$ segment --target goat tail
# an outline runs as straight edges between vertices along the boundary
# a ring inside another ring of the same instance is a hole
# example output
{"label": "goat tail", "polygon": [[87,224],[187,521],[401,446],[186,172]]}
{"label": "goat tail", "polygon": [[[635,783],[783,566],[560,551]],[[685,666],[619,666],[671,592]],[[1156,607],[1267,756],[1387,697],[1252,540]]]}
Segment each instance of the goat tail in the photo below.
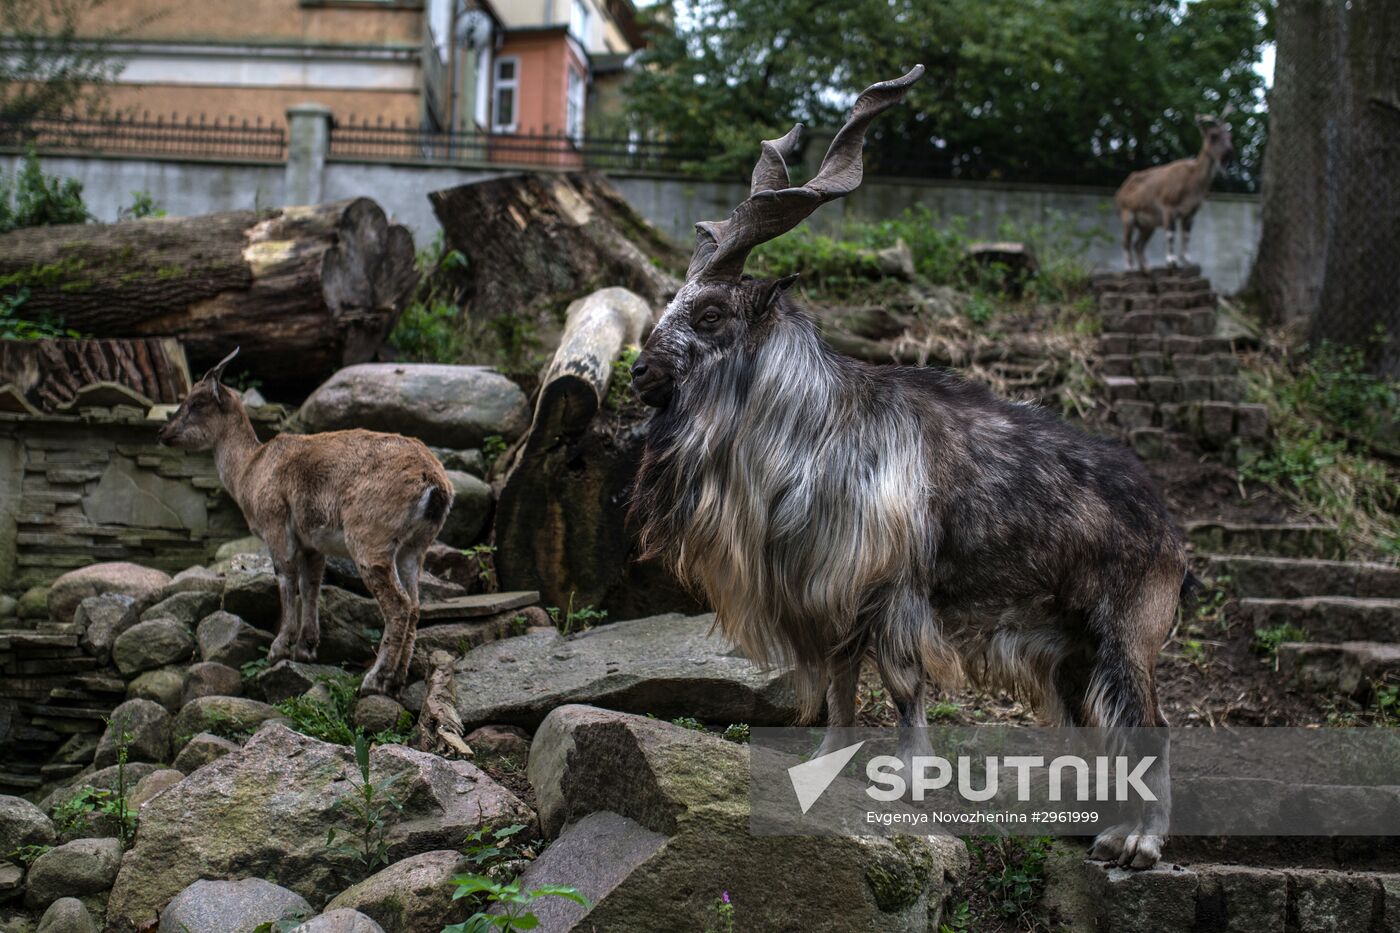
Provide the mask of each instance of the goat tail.
{"label": "goat tail", "polygon": [[419,500],[419,510],[424,521],[439,527],[445,520],[454,498],[454,489],[443,479],[424,472],[422,479],[426,487]]}
{"label": "goat tail", "polygon": [[1204,586],[1203,581],[1188,569],[1184,575],[1179,592],[1179,603],[1183,609],[1191,607]]}

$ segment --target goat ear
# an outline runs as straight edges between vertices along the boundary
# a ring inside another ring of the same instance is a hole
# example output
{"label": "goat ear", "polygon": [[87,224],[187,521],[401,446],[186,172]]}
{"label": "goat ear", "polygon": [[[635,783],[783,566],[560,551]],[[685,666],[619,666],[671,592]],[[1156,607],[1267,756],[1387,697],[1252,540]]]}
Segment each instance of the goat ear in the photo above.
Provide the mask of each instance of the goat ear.
{"label": "goat ear", "polygon": [[758,306],[760,314],[766,314],[772,307],[783,293],[787,291],[799,278],[799,274],[793,274],[782,278],[765,282]]}
{"label": "goat ear", "polygon": [[240,347],[234,350],[206,373],[203,378],[205,381],[209,381],[217,385],[221,380],[226,366],[238,355]]}

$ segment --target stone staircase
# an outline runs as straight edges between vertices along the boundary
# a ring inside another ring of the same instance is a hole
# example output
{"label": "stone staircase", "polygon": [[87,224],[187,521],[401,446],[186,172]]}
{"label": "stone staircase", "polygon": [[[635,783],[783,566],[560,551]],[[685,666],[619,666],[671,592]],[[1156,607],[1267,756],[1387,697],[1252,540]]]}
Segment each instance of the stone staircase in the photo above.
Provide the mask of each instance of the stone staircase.
{"label": "stone staircase", "polygon": [[[1068,839],[1058,842],[1047,868],[1047,900],[1064,918],[1064,931],[1102,933],[1283,933],[1400,931],[1400,838],[1242,837],[1179,837],[1169,840],[1162,864],[1150,871],[1134,872],[1084,860],[1082,845]],[[1304,641],[1283,643],[1278,650],[1278,673],[1301,686],[1335,694],[1364,695],[1375,682],[1400,673],[1400,569],[1385,564],[1345,560],[1345,545],[1334,528],[1315,524],[1245,524],[1200,521],[1186,526],[1198,573],[1216,581],[1228,581],[1236,619],[1246,633],[1288,624],[1307,634]]]}
{"label": "stone staircase", "polygon": [[1197,265],[1175,268],[1098,274],[1091,280],[1103,326],[1099,342],[1099,367],[1113,420],[1126,434],[1135,451],[1145,459],[1165,458],[1188,441],[1187,447],[1227,448],[1236,438],[1246,442],[1261,440],[1269,430],[1265,407],[1244,402],[1244,388],[1230,339],[1217,337],[1217,296]]}

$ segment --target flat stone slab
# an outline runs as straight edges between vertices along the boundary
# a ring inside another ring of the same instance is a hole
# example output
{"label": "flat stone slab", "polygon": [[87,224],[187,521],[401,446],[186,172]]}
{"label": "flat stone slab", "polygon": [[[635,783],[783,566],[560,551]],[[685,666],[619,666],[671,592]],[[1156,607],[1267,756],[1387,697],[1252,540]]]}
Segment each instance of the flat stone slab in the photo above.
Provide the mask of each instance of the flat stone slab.
{"label": "flat stone slab", "polygon": [[1213,577],[1229,576],[1232,592],[1241,597],[1274,598],[1301,598],[1315,596],[1337,596],[1391,599],[1400,598],[1400,569],[1382,563],[1337,561],[1309,558],[1242,556],[1215,556],[1208,559],[1207,573]]}
{"label": "flat stone slab", "polygon": [[706,722],[789,726],[796,718],[796,704],[789,670],[762,671],[711,631],[714,615],[690,617],[672,614],[603,626],[567,637],[550,630],[539,630],[472,649],[456,663],[458,707],[465,729],[487,724],[508,724],[534,730],[551,710],[564,704],[583,703],[626,712],[650,714],[666,719],[688,715]]}
{"label": "flat stone slab", "polygon": [[1306,631],[1310,639],[1318,641],[1373,641],[1384,642],[1400,640],[1400,599],[1368,599],[1340,596],[1319,596],[1296,599],[1245,598],[1238,601],[1238,611],[1256,629],[1286,624],[1296,626]]}
{"label": "flat stone slab", "polygon": [[435,602],[425,602],[420,605],[420,626],[439,624],[484,616],[537,604],[540,598],[538,591],[512,591],[514,592],[474,594]]}

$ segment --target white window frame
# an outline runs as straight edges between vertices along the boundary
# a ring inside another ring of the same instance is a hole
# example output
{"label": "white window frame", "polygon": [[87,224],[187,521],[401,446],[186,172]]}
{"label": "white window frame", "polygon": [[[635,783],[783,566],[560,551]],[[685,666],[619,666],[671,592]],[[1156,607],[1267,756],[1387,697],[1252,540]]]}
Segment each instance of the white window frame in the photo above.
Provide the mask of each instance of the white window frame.
{"label": "white window frame", "polygon": [[491,51],[489,45],[476,52],[477,58],[476,90],[473,117],[476,126],[486,128],[490,126],[492,99],[492,78],[495,72]]}
{"label": "white window frame", "polygon": [[586,112],[587,82],[586,76],[571,64],[566,66],[568,73],[566,89],[566,134],[576,145],[583,141]]}
{"label": "white window frame", "polygon": [[592,11],[587,0],[571,0],[570,15],[570,32],[574,33],[575,37],[585,48],[590,40],[588,34],[591,26]]}
{"label": "white window frame", "polygon": [[[511,134],[518,133],[520,97],[519,89],[520,71],[520,59],[514,55],[495,58],[492,69],[491,114],[491,132],[496,133]],[[505,124],[499,122],[499,95],[501,91],[509,89],[512,93],[511,123]],[[503,80],[500,76],[501,66],[508,63],[513,65],[512,78]]]}

